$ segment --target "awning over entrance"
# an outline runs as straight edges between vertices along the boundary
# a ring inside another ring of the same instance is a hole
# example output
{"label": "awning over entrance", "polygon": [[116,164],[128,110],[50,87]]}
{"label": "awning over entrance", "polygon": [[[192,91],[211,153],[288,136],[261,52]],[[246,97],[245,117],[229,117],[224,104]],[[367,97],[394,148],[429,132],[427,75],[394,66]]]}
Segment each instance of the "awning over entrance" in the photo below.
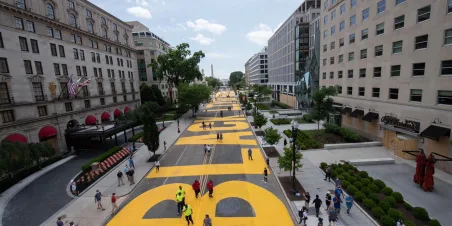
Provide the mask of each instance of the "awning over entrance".
{"label": "awning over entrance", "polygon": [[23,135],[18,133],[14,133],[9,135],[3,140],[7,140],[13,142],[17,142],[28,143],[28,142],[27,138]]}
{"label": "awning over entrance", "polygon": [[352,117],[357,118],[358,116],[362,116],[364,115],[364,111],[359,109],[355,109],[350,115]]}
{"label": "awning over entrance", "polygon": [[423,137],[438,141],[440,137],[445,136],[450,136],[450,129],[448,128],[438,126],[434,125],[431,125],[423,131],[421,132],[420,136]]}
{"label": "awning over entrance", "polygon": [[115,119],[119,117],[122,113],[121,110],[117,109],[114,111],[114,117]]}
{"label": "awning over entrance", "polygon": [[109,121],[110,117],[111,117],[109,113],[107,112],[103,112],[101,116],[101,120],[102,122],[107,121]]}
{"label": "awning over entrance", "polygon": [[352,111],[352,109],[348,107],[346,107],[342,109],[341,114],[346,115],[347,113],[351,113]]}
{"label": "awning over entrance", "polygon": [[42,128],[41,129],[38,134],[40,141],[46,140],[55,137],[57,134],[57,129],[52,126],[46,126]]}
{"label": "awning over entrance", "polygon": [[361,119],[365,121],[372,122],[373,120],[377,120],[379,116],[379,114],[374,112],[369,112]]}
{"label": "awning over entrance", "polygon": [[124,108],[124,114],[131,110],[131,108],[127,106],[127,107]]}
{"label": "awning over entrance", "polygon": [[86,117],[85,122],[86,125],[92,125],[96,124],[96,120],[97,121],[95,117],[92,115],[90,115]]}

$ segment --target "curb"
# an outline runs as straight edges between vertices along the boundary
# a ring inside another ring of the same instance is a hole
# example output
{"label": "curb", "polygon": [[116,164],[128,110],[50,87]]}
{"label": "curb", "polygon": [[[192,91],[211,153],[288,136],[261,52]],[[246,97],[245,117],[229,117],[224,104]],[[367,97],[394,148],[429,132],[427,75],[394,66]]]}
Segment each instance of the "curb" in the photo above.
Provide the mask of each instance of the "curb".
{"label": "curb", "polygon": [[[293,206],[286,193],[283,187],[275,173],[273,173],[280,188],[282,191],[289,207],[291,211],[291,215],[293,222],[298,223],[297,218],[297,212],[294,211]],[[263,150],[262,146],[257,139],[256,139],[258,143],[259,143],[260,150],[263,155],[267,159],[268,157],[264,151]],[[255,137],[255,138],[257,137],[250,123],[249,124],[248,116],[245,116],[246,120],[250,127]],[[269,163],[268,166],[271,170],[273,172],[275,172]]]}

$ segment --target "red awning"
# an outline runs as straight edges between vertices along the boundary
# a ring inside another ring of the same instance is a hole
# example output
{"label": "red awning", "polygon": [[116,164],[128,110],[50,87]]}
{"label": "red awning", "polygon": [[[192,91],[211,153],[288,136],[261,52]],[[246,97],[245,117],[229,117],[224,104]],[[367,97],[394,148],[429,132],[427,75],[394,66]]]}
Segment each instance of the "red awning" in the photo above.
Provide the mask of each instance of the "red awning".
{"label": "red awning", "polygon": [[122,113],[121,110],[117,109],[114,111],[114,117],[115,119],[119,117]]}
{"label": "red awning", "polygon": [[101,116],[101,121],[109,121],[111,116],[110,115],[108,112],[103,112]]}
{"label": "red awning", "polygon": [[130,109],[131,111],[131,108],[127,106],[127,107],[124,108],[124,113],[127,113]]}
{"label": "red awning", "polygon": [[95,125],[97,120],[96,119],[93,115],[90,115],[86,117],[85,122],[86,125]]}
{"label": "red awning", "polygon": [[39,139],[41,140],[45,140],[56,136],[57,134],[57,129],[51,126],[46,126],[42,128],[41,129],[38,134]]}
{"label": "red awning", "polygon": [[14,133],[9,135],[3,140],[7,140],[13,142],[17,142],[28,143],[28,142],[27,138],[23,135],[18,133]]}

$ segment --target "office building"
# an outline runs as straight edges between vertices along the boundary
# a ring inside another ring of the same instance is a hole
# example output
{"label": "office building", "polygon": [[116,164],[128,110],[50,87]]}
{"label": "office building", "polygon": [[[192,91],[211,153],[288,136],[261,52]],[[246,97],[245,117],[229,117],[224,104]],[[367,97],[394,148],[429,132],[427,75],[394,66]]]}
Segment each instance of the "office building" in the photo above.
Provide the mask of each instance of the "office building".
{"label": "office building", "polygon": [[245,65],[245,76],[247,81],[248,81],[251,86],[255,84],[260,85],[266,85],[268,81],[268,70],[267,47],[264,47],[260,52],[255,54],[249,59]]}
{"label": "office building", "polygon": [[[434,152],[444,156],[452,157],[452,147],[450,139],[450,131],[452,123],[452,2],[447,0],[427,0],[419,1],[397,0],[362,1],[354,0],[341,1],[329,0],[322,8],[321,19],[322,45],[321,56],[321,86],[336,86],[339,94],[334,98],[338,105],[342,107],[342,126],[353,129],[362,135],[373,140],[381,140],[385,146],[393,150],[395,154],[404,158],[414,158],[402,151],[415,151],[422,147],[427,153]],[[437,167],[452,173],[452,162],[438,162]]]}
{"label": "office building", "polygon": [[299,108],[301,104],[297,99],[295,93],[295,87],[303,74],[306,61],[309,51],[307,42],[309,42],[309,35],[299,33],[309,31],[309,23],[319,15],[320,11],[320,0],[305,0],[287,20],[282,24],[268,41],[268,85],[273,91],[272,98],[286,104],[294,108]]}
{"label": "office building", "polygon": [[[49,142],[59,151],[67,150],[72,145],[66,143],[65,137],[73,136],[65,129],[86,130],[102,127],[101,131],[113,129],[115,125],[104,126],[126,112],[137,107],[140,102],[139,91],[135,89],[138,85],[136,57],[135,51],[131,46],[132,27],[100,8],[86,0],[53,0],[49,1],[27,0],[0,0],[0,140],[6,140],[25,142]],[[81,88],[75,88],[76,96],[68,85],[71,81],[89,84]],[[97,137],[87,137],[85,145],[98,142]]]}

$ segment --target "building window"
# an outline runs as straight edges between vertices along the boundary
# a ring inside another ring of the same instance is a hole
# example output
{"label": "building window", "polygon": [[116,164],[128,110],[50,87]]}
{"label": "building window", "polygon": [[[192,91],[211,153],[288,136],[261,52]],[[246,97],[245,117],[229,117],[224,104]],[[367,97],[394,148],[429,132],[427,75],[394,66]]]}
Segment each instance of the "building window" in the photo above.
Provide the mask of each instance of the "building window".
{"label": "building window", "polygon": [[381,24],[377,24],[376,27],[376,35],[379,35],[384,34],[384,23],[379,23]]}
{"label": "building window", "polygon": [[331,13],[331,20],[334,20],[336,17],[336,10],[333,10]]}
{"label": "building window", "polygon": [[[322,75],[322,79],[326,79],[326,72],[323,72]],[[163,87],[162,88],[163,90]]]}
{"label": "building window", "polygon": [[8,65],[7,58],[1,58],[0,56],[0,73],[9,73],[9,69]]}
{"label": "building window", "polygon": [[356,0],[351,0],[351,8],[354,8],[356,5]]}
{"label": "building window", "polygon": [[107,55],[105,55],[106,64],[109,64],[109,59]]}
{"label": "building window", "polygon": [[99,77],[103,77],[102,70],[102,68],[98,68],[98,73]]}
{"label": "building window", "polygon": [[59,48],[60,57],[65,57],[65,53],[64,46],[60,45],[58,46]]}
{"label": "building window", "polygon": [[87,76],[87,71],[86,66],[82,66],[83,76],[87,77],[88,75]]}
{"label": "building window", "polygon": [[451,105],[452,105],[452,91],[448,91],[440,90],[438,92],[438,104]]}
{"label": "building window", "polygon": [[324,67],[327,63],[327,59],[325,59],[327,58],[323,59],[323,65]]}
{"label": "building window", "polygon": [[451,13],[452,11],[452,0],[448,0],[447,3],[447,13]]}
{"label": "building window", "polygon": [[421,102],[422,100],[422,90],[420,89],[411,89],[410,92],[410,101],[415,102]]}
{"label": "building window", "polygon": [[425,73],[425,63],[414,63],[413,66],[413,76],[423,76]]}
{"label": "building window", "polygon": [[365,96],[365,88],[363,87],[359,87],[359,91],[358,95],[361,96]]}
{"label": "building window", "polygon": [[42,106],[37,106],[38,114],[40,117],[45,116],[47,116],[48,115],[47,110],[47,109],[46,105]]}
{"label": "building window", "polygon": [[[447,29],[446,31],[445,29],[444,41],[444,45],[447,45],[452,44],[452,29]],[[452,3],[452,0],[450,0],[451,1]]]}
{"label": "building window", "polygon": [[96,60],[96,56],[94,52],[91,52],[92,62],[94,62],[95,64]]}
{"label": "building window", "polygon": [[57,52],[56,45],[52,43],[50,43],[51,53],[52,56],[57,56]]}
{"label": "building window", "polygon": [[4,111],[0,111],[0,116],[1,114],[2,118],[3,123],[6,123],[15,121],[14,113],[13,110],[8,110]]}
{"label": "building window", "polygon": [[350,27],[356,24],[356,15],[354,15],[350,17]]}
{"label": "building window", "polygon": [[332,41],[330,44],[330,48],[331,50],[335,49],[335,41]]}
{"label": "building window", "polygon": [[340,8],[340,14],[341,16],[344,12],[345,13],[346,10],[345,7],[346,4],[345,3],[341,5]]}
{"label": "building window", "polygon": [[77,43],[81,45],[82,45],[82,40],[81,36],[77,36]]}
{"label": "building window", "polygon": [[347,95],[353,95],[353,87],[347,87]]}
{"label": "building window", "polygon": [[100,98],[100,105],[105,105],[105,98]]}
{"label": "building window", "polygon": [[426,20],[430,19],[430,15],[431,7],[429,4],[428,6],[426,6],[417,10],[418,14],[417,15],[417,21],[418,23]]}
{"label": "building window", "polygon": [[94,77],[98,77],[98,73],[97,68],[94,67],[93,69],[94,75]]}
{"label": "building window", "polygon": [[375,86],[372,90],[372,97],[375,98],[379,98],[380,94],[380,88],[376,87]]}
{"label": "building window", "polygon": [[399,89],[395,88],[390,88],[389,91],[389,99],[397,100],[398,98]]}
{"label": "building window", "polygon": [[70,13],[69,16],[69,24],[74,27],[77,27],[77,23],[76,16],[74,14]]}
{"label": "building window", "polygon": [[62,66],[63,75],[67,76],[68,74],[68,72],[67,65],[65,64],[60,65]]}
{"label": "building window", "polygon": [[93,48],[94,44],[93,46],[93,40],[89,39],[89,47]]}
{"label": "building window", "polygon": [[76,43],[76,38],[74,34],[71,34],[71,42]]}
{"label": "building window", "polygon": [[386,7],[386,0],[381,0],[381,1],[377,3],[377,14],[384,12]]}
{"label": "building window", "polygon": [[343,21],[341,21],[340,24],[340,31],[344,30],[345,26],[345,22]]}
{"label": "building window", "polygon": [[30,21],[27,21],[27,31],[34,33],[35,33],[35,29],[34,22]]}
{"label": "building window", "polygon": [[0,48],[4,48],[3,37],[2,39],[2,34],[0,31]]}
{"label": "building window", "polygon": [[85,59],[84,51],[82,50],[80,50],[80,59],[84,61]]}
{"label": "building window", "polygon": [[349,62],[354,60],[354,52],[350,52],[348,55],[348,60]]}
{"label": "building window", "polygon": [[447,61],[442,61],[441,64],[441,75],[452,75],[452,60],[445,60]]}
{"label": "building window", "polygon": [[339,47],[343,47],[344,45],[344,38],[340,38],[342,39],[339,39]]}
{"label": "building window", "polygon": [[26,7],[25,0],[16,0],[15,3],[16,6],[20,8],[25,9]]}
{"label": "building window", "polygon": [[21,18],[15,17],[15,27],[19,29],[24,30],[24,28],[23,19]]}
{"label": "building window", "polygon": [[113,98],[113,103],[117,103],[117,97],[115,95]]}
{"label": "building window", "polygon": [[101,54],[97,53],[96,54],[97,63],[101,63],[100,60],[100,55]]}
{"label": "building window", "polygon": [[334,57],[330,57],[330,64],[333,65],[334,63]]}
{"label": "building window", "polygon": [[107,37],[107,32],[106,28],[102,28],[102,37],[106,39]]}
{"label": "building window", "polygon": [[349,35],[349,44],[355,43],[355,34],[353,33]]}
{"label": "building window", "polygon": [[79,57],[78,50],[75,48],[73,48],[74,59],[77,59],[78,61]]}
{"label": "building window", "polygon": [[32,65],[30,60],[24,60],[24,65],[26,74],[33,74],[33,72]]}
{"label": "building window", "polygon": [[366,59],[367,57],[367,49],[363,49],[360,51],[360,55],[361,59]]}
{"label": "building window", "polygon": [[330,79],[334,79],[334,72],[330,72]]}
{"label": "building window", "polygon": [[342,86],[336,86],[336,91],[337,89],[338,94],[342,94]]}
{"label": "building window", "polygon": [[72,104],[72,102],[66,102],[65,104],[65,108],[67,112],[73,111]]}
{"label": "building window", "polygon": [[335,35],[335,30],[336,32],[335,27],[336,26],[332,26],[331,29],[331,34],[332,36]]}
{"label": "building window", "polygon": [[401,73],[401,65],[392,65],[391,68],[391,77],[399,77]]}
{"label": "building window", "polygon": [[351,70],[348,70],[348,78],[353,78],[353,72],[355,71]]}
{"label": "building window", "polygon": [[47,27],[47,35],[50,37],[54,37],[54,35],[53,28],[51,27]]}
{"label": "building window", "polygon": [[94,33],[94,27],[93,23],[89,21],[88,24],[88,30],[90,33]]}
{"label": "building window", "polygon": [[117,33],[114,33],[114,41],[119,42],[119,37]]}
{"label": "building window", "polygon": [[405,15],[401,15],[401,16],[395,18],[394,21],[394,30],[396,30],[404,27],[404,23]]}
{"label": "building window", "polygon": [[326,14],[324,17],[324,24],[325,26],[328,22],[328,17]]}
{"label": "building window", "polygon": [[57,39],[61,39],[60,40],[62,39],[61,30],[59,30],[55,29],[54,33],[54,37]]}
{"label": "building window", "polygon": [[397,42],[393,42],[392,51],[393,54],[400,53],[402,53],[403,43],[403,41],[395,41]]}
{"label": "building window", "polygon": [[59,64],[55,63],[52,65],[54,65],[54,69],[55,75],[60,75],[61,73],[60,74],[60,69]]}
{"label": "building window", "polygon": [[328,34],[327,30],[325,30],[324,33],[324,38],[326,38]]}
{"label": "building window", "polygon": [[35,63],[36,73],[41,75],[43,74],[42,63],[39,61],[35,61]]}
{"label": "building window", "polygon": [[343,61],[343,55],[342,54],[338,56],[338,63],[342,63]]}
{"label": "building window", "polygon": [[362,13],[362,21],[364,21],[368,19],[369,17],[369,8],[367,8],[363,10]]}
{"label": "building window", "polygon": [[7,104],[11,104],[11,102],[9,94],[8,87],[6,82],[0,82],[0,105]]}
{"label": "building window", "polygon": [[68,0],[68,7],[74,9],[74,7],[75,9],[74,4],[72,0]]}
{"label": "building window", "polygon": [[44,100],[44,95],[42,85],[40,82],[33,82],[32,85],[33,90],[33,94],[35,98],[36,101],[44,101],[45,99]]}
{"label": "building window", "polygon": [[367,28],[361,31],[361,37],[362,35],[361,40],[364,40],[368,38],[368,29]]}
{"label": "building window", "polygon": [[405,2],[407,0],[395,0],[395,2],[396,6]]}
{"label": "building window", "polygon": [[361,78],[365,78],[366,76],[366,68],[361,68],[359,71],[359,77]]}
{"label": "building window", "polygon": [[91,107],[90,102],[90,100],[84,100],[85,109],[86,108],[90,108]]}
{"label": "building window", "polygon": [[423,36],[419,36],[415,38],[415,47],[416,51],[418,49],[422,49],[427,48],[428,44],[428,35],[421,35]]}
{"label": "building window", "polygon": [[343,76],[343,71],[338,71],[338,77],[340,80]]}
{"label": "building window", "polygon": [[374,67],[373,70],[373,77],[381,77],[381,73],[382,69],[381,67]]}
{"label": "building window", "polygon": [[98,49],[98,42],[96,41],[94,41],[94,48]]}
{"label": "building window", "polygon": [[378,56],[382,56],[383,54],[383,45],[378,45],[380,46],[376,46],[375,49],[375,54],[376,58]]}
{"label": "building window", "polygon": [[[327,47],[326,43],[323,47],[323,52],[326,52],[327,51]],[[152,58],[151,60],[153,60]]]}
{"label": "building window", "polygon": [[31,39],[30,40],[33,54],[34,53],[39,53],[39,48],[37,40]]}
{"label": "building window", "polygon": [[29,51],[28,46],[27,39],[23,37],[19,37],[19,39],[21,51],[27,52]]}

